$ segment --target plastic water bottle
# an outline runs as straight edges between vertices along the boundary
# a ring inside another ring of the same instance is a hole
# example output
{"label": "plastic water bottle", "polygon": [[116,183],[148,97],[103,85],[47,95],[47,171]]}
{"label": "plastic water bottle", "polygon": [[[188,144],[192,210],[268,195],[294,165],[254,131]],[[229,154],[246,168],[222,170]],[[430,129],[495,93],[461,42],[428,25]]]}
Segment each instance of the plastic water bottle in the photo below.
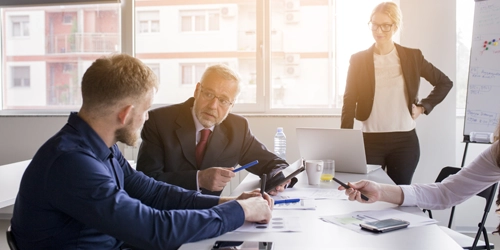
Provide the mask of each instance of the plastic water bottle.
{"label": "plastic water bottle", "polygon": [[286,137],[283,131],[283,128],[278,126],[277,131],[274,137],[274,153],[279,157],[283,159],[286,159]]}

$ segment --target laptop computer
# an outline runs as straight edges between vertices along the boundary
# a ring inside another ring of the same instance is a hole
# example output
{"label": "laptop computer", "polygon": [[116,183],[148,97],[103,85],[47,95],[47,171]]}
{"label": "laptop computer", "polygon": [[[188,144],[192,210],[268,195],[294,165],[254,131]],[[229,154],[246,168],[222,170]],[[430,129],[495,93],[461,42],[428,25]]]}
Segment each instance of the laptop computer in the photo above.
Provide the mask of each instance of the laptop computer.
{"label": "laptop computer", "polygon": [[335,161],[335,172],[342,172],[365,174],[380,168],[380,165],[370,165],[366,163],[366,158],[363,138],[361,130],[351,129],[317,128],[296,128],[296,132],[300,156],[306,160],[311,159],[319,160],[332,159]]}

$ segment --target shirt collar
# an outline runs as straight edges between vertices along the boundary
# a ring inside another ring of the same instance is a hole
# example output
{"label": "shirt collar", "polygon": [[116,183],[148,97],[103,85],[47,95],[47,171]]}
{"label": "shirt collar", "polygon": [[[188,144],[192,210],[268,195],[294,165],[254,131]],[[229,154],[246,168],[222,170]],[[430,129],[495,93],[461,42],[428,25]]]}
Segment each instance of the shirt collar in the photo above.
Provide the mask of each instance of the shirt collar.
{"label": "shirt collar", "polygon": [[79,117],[77,112],[71,112],[71,113],[68,119],[68,124],[74,128],[80,134],[83,141],[85,141],[92,150],[94,152],[95,156],[104,161],[109,158],[110,154],[114,154],[113,147],[109,148],[107,146],[100,136],[95,132],[89,124],[80,117]]}

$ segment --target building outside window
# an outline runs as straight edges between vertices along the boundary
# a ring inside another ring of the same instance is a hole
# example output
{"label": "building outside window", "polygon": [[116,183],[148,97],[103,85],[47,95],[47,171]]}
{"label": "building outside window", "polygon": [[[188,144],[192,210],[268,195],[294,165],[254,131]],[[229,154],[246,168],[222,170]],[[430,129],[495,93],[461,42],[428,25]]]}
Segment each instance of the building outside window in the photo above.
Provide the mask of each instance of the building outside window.
{"label": "building outside window", "polygon": [[[26,107],[42,110],[59,109],[74,109],[79,107],[79,88],[81,77],[92,61],[101,56],[121,52],[133,53],[155,71],[161,85],[155,100],[155,106],[182,102],[191,96],[206,66],[223,61],[238,71],[242,79],[242,90],[234,108],[234,112],[340,114],[350,56],[356,52],[367,48],[374,42],[367,24],[372,8],[382,0],[337,1],[333,0],[305,0],[241,1],[233,0],[216,3],[197,0],[180,4],[168,0],[146,1],[135,0],[130,9],[124,9],[122,4],[104,4],[20,7],[0,9],[5,20],[2,29],[6,31],[1,38],[2,50],[2,76],[0,83],[3,93],[0,110],[23,109],[22,102],[10,88],[15,85],[12,67],[17,67],[21,63],[29,66],[31,78],[38,80],[30,84],[33,91],[26,96],[40,96],[26,101]],[[457,107],[465,107],[471,27],[474,1],[460,0],[457,4]],[[122,51],[122,29],[133,29],[138,30],[125,41],[135,47]],[[130,20],[131,26],[121,27],[123,19]],[[16,105],[9,105],[14,98]]]}
{"label": "building outside window", "polygon": [[159,11],[140,11],[138,12],[138,16],[139,28],[138,26],[139,33],[156,33],[160,32],[160,28]]}
{"label": "building outside window", "polygon": [[12,86],[15,87],[30,87],[30,67],[28,66],[15,66],[11,68],[12,72]]}
{"label": "building outside window", "polygon": [[14,37],[26,37],[30,35],[29,16],[13,16],[9,19],[11,19],[12,35]]}
{"label": "building outside window", "polygon": [[220,10],[218,7],[217,9],[207,10],[184,10],[180,11],[181,24],[180,28],[182,32],[197,32],[212,31],[216,31],[220,29]]}

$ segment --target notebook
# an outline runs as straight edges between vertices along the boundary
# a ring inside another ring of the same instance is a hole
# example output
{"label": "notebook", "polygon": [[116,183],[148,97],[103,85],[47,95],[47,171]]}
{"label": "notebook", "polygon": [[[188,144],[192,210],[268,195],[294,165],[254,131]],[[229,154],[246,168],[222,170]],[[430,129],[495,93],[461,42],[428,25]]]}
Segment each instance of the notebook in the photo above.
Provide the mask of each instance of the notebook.
{"label": "notebook", "polygon": [[365,174],[380,168],[380,165],[370,165],[366,163],[366,158],[363,138],[361,130],[353,129],[314,128],[313,128],[296,128],[296,132],[300,156],[306,160],[311,159],[320,160],[331,159],[335,160],[335,172],[342,172]]}

